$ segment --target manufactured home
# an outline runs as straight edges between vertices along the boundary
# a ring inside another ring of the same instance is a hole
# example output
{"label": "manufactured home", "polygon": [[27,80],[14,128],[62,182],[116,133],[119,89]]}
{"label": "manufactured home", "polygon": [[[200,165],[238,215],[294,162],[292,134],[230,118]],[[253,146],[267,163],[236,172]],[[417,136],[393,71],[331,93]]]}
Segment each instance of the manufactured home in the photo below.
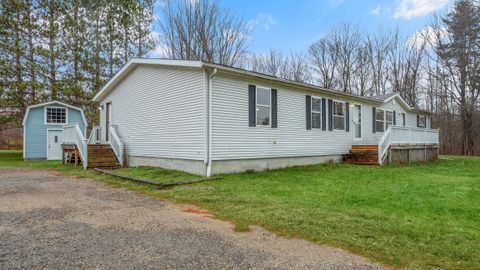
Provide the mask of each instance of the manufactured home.
{"label": "manufactured home", "polygon": [[23,159],[41,159],[58,160],[62,159],[62,148],[61,148],[63,133],[63,128],[67,125],[77,125],[82,136],[86,136],[87,123],[82,109],[57,101],[51,101],[45,103],[29,106],[26,111],[22,124],[23,128]]}
{"label": "manufactured home", "polygon": [[287,80],[232,67],[198,61],[155,59],[134,59],[121,69],[93,99],[100,104],[100,125],[94,128],[93,143],[110,146],[116,154],[119,162],[131,166],[148,165],[180,170],[208,176],[216,174],[270,169],[327,162],[343,162],[370,164],[432,159],[436,157],[438,146],[438,130],[432,129],[430,113],[410,106],[397,94],[372,97],[363,97]]}

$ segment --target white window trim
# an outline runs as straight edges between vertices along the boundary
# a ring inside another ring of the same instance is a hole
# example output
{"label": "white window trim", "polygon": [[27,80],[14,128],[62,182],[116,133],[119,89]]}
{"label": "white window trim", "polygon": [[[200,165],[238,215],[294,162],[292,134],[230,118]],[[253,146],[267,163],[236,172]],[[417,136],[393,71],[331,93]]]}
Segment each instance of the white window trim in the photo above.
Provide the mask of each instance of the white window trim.
{"label": "white window trim", "polygon": [[[353,133],[354,141],[363,141],[363,105],[360,103],[353,103],[350,111],[351,115],[350,117],[352,122],[353,128]],[[357,117],[357,115],[355,115],[355,107],[358,106],[360,107],[360,135],[362,135],[358,138],[355,137],[356,127],[355,120]]]}
{"label": "white window trim", "polygon": [[401,121],[402,121],[402,125],[401,126],[405,127],[406,125],[406,113],[402,112],[398,113],[399,116]]}
{"label": "white window trim", "polygon": [[[340,131],[345,131],[346,129],[346,105],[345,101],[336,100],[332,100],[332,128],[335,132],[335,130]],[[334,106],[335,108],[335,102],[340,103],[342,103],[343,109],[343,116],[335,115],[335,111]],[[344,121],[343,129],[341,129],[335,128],[335,116],[339,117],[343,117],[343,123]]]}
{"label": "white window trim", "polygon": [[[427,116],[423,115],[419,115],[419,118],[418,127],[423,128],[427,128]],[[425,125],[424,126],[420,126],[420,118],[424,118],[426,120],[424,121]]]}
{"label": "white window trim", "polygon": [[[376,108],[375,119],[375,131],[378,133],[383,133],[385,132],[386,120],[386,109],[380,108]],[[383,126],[384,130],[382,131],[380,131],[376,130],[376,124],[377,120],[379,122],[383,122]],[[377,117],[378,110],[382,110],[384,113],[383,120],[378,120]]]}
{"label": "white window trim", "polygon": [[[272,104],[271,91],[272,89],[268,87],[260,86],[257,85],[255,88],[255,111],[256,109],[255,118],[256,126],[259,127],[271,127],[272,121]],[[257,108],[260,107],[269,108],[269,125],[266,125],[258,124],[258,113]],[[258,89],[261,88],[269,91],[270,105],[266,105],[258,104]]]}
{"label": "white window trim", "polygon": [[392,114],[392,121],[391,126],[395,125],[394,124],[394,118],[397,116],[393,115],[396,113],[394,111],[389,109],[385,109],[384,118],[384,131],[388,130],[387,129],[388,122],[387,121],[387,112],[391,112]]}
{"label": "white window trim", "polygon": [[[311,105],[310,103],[311,109],[311,125],[311,129],[322,129],[322,121],[323,123],[322,116],[322,108],[323,104],[322,101],[322,97],[315,96],[311,96]],[[313,114],[316,113],[320,114],[320,126],[318,128],[314,128],[313,125]],[[314,111],[313,108],[313,99],[319,99],[320,101],[320,110],[318,111]]]}
{"label": "white window trim", "polygon": [[[58,125],[62,126],[64,125],[68,125],[69,121],[68,120],[68,108],[60,106],[45,106],[44,109],[44,124],[47,125]],[[47,108],[61,109],[65,109],[65,123],[48,123],[47,120]]]}

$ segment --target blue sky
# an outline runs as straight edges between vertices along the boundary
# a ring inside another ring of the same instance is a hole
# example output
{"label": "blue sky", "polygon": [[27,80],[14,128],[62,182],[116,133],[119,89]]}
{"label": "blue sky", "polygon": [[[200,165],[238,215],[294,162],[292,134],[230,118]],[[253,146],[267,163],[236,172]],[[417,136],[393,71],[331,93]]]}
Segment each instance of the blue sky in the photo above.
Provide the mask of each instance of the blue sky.
{"label": "blue sky", "polygon": [[370,32],[376,31],[381,27],[387,29],[394,29],[397,25],[402,35],[410,35],[422,29],[429,21],[434,12],[444,13],[452,4],[453,0],[395,0],[389,1],[379,0],[257,0],[218,0],[221,6],[227,8],[253,26],[249,42],[249,52],[266,53],[270,48],[285,52],[304,50],[314,41],[318,39],[340,24],[347,23],[358,25],[362,30]]}

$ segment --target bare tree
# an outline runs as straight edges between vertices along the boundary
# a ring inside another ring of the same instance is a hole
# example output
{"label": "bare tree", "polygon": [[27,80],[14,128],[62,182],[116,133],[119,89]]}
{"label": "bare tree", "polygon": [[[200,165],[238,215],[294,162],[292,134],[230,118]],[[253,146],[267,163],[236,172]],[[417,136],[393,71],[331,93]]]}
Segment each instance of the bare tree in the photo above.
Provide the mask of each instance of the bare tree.
{"label": "bare tree", "polygon": [[325,88],[332,89],[334,86],[335,72],[339,57],[339,49],[337,45],[331,39],[327,38],[322,38],[311,45],[308,50],[309,55],[311,64],[315,74],[317,78],[319,85]]}
{"label": "bare tree", "polygon": [[392,48],[388,51],[389,69],[389,81],[393,91],[399,93],[410,105],[415,107],[418,106],[419,88],[419,84],[421,77],[421,68],[425,54],[426,42],[422,39],[403,39],[399,37],[398,31],[396,31],[392,42]]}
{"label": "bare tree", "polygon": [[200,60],[228,65],[238,65],[246,52],[246,44],[250,30],[247,24],[240,18],[232,14],[229,10],[221,8],[215,1],[209,0],[188,1],[186,0],[165,0],[162,9],[160,24],[161,34],[161,38],[167,51],[167,57],[178,59]]}
{"label": "bare tree", "polygon": [[480,5],[477,1],[459,0],[455,4],[452,10],[445,16],[441,18],[436,17],[431,26],[432,32],[429,36],[428,39],[434,50],[438,62],[441,67],[434,71],[437,78],[446,78],[446,90],[454,102],[461,120],[461,144],[462,154],[467,155],[473,155],[475,147],[474,124],[474,118],[478,113],[478,108],[480,89]]}

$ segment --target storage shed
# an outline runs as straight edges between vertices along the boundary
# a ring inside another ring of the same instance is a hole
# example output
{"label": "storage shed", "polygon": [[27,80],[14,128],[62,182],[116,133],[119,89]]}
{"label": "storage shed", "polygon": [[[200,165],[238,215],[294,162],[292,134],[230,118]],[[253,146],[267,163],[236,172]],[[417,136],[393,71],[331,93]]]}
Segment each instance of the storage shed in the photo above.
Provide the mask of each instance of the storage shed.
{"label": "storage shed", "polygon": [[82,109],[57,101],[52,101],[28,107],[23,120],[23,159],[37,159],[60,160],[62,153],[62,148],[61,148],[63,128],[66,125],[77,123],[85,137],[86,131],[87,123]]}

